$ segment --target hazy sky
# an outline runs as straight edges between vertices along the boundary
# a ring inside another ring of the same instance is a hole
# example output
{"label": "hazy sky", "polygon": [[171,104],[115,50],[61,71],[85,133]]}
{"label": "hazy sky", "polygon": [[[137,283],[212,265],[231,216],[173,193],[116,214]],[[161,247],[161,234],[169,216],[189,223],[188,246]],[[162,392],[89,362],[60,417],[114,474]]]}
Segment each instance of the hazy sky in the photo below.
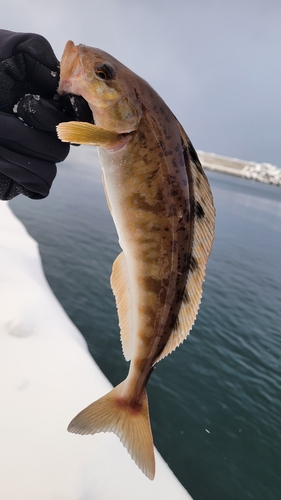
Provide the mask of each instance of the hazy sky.
{"label": "hazy sky", "polygon": [[209,152],[261,162],[269,162],[281,168],[281,0],[79,0],[10,0],[1,6],[1,27],[9,30],[36,32],[46,36],[60,60],[65,42],[69,39],[106,50],[148,81],[163,98],[181,122],[196,148]]}

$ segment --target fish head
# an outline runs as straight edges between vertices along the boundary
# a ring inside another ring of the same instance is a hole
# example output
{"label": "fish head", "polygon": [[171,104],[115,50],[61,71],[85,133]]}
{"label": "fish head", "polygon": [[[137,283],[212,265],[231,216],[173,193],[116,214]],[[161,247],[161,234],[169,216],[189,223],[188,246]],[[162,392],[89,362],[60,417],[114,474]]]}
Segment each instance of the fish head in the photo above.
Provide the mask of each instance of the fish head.
{"label": "fish head", "polygon": [[141,116],[141,106],[135,90],[134,82],[136,75],[113,57],[102,50],[82,45],[74,45],[73,41],[68,41],[64,50],[61,62],[61,71],[58,92],[61,95],[71,93],[82,96],[87,102],[92,111],[96,125],[118,133],[128,133],[137,129]]}

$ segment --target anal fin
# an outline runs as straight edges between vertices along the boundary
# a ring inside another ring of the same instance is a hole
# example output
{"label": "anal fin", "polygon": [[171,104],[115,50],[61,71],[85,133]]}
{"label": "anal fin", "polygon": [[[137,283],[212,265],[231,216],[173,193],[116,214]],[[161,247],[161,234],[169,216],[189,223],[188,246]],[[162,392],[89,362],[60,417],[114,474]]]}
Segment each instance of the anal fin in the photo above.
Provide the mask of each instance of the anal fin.
{"label": "anal fin", "polygon": [[132,342],[132,311],[131,296],[127,264],[124,252],[121,252],[113,263],[112,272],[110,280],[112,289],[115,296],[118,313],[122,347],[124,356],[127,361],[131,360]]}

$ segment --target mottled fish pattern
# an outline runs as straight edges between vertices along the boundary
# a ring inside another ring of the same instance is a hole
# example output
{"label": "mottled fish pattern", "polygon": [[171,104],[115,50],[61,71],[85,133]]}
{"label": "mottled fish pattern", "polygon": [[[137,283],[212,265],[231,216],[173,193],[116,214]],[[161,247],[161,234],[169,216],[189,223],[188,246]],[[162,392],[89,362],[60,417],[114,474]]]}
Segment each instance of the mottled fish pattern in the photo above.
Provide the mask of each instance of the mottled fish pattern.
{"label": "mottled fish pattern", "polygon": [[58,136],[65,141],[98,146],[106,197],[117,231],[122,251],[113,264],[111,283],[117,305],[123,352],[130,365],[128,377],[107,395],[90,405],[76,416],[68,427],[71,432],[86,434],[109,431],[116,433],[142,471],[152,480],[155,473],[155,462],[145,386],[156,363],[176,348],[187,336],[195,320],[200,304],[207,260],[211,250],[214,234],[215,211],[210,186],[192,144],[172,112],[150,85],[108,54],[100,50],[68,42],[62,58],[59,94],[70,92],[84,96],[92,110],[95,124],[73,122],[63,123],[58,126]]}

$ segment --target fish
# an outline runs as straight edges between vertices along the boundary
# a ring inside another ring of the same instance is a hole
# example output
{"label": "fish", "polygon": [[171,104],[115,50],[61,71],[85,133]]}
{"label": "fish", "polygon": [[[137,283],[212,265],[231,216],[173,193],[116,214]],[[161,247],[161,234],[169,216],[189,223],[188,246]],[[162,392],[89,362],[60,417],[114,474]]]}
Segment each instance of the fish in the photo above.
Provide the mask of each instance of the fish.
{"label": "fish", "polygon": [[210,185],[193,146],[181,125],[164,101],[148,83],[112,56],[99,49],[68,41],[62,54],[58,94],[72,93],[84,97],[92,111],[94,123],[83,122],[65,122],[57,126],[58,137],[64,142],[97,145],[106,199],[118,234],[121,252],[114,261],[110,280],[117,306],[123,353],[130,365],[126,379],[105,395],[80,412],[69,424],[68,431],[84,435],[111,431],[116,434],[142,472],[152,481],[155,475],[155,461],[153,439],[150,421],[146,385],[157,363],[180,345],[190,332],[200,305],[207,262],[213,242],[215,225],[215,209]]}

